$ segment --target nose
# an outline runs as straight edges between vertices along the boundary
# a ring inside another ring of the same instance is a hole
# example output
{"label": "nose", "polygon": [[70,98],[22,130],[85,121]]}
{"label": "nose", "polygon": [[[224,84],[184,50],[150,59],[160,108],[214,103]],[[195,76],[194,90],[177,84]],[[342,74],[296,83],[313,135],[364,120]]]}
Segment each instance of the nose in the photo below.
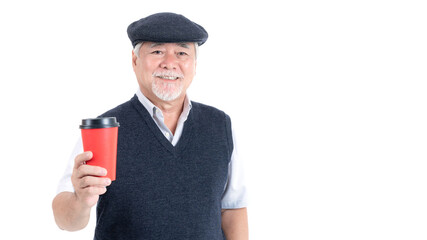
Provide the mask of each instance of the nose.
{"label": "nose", "polygon": [[163,59],[160,64],[160,68],[165,69],[173,69],[171,70],[177,69],[177,59],[175,55],[176,54],[168,53],[166,54],[165,54]]}

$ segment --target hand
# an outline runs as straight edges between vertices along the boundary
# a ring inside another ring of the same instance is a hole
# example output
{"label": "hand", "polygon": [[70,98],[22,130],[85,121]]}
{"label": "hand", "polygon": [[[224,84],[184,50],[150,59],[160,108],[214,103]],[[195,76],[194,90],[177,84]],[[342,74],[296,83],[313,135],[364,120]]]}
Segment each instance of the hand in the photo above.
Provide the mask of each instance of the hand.
{"label": "hand", "polygon": [[91,208],[98,202],[99,196],[106,192],[106,186],[109,186],[111,184],[111,180],[108,178],[102,178],[99,176],[106,176],[107,170],[104,168],[96,166],[86,165],[84,161],[89,161],[93,156],[92,152],[88,151],[83,153],[76,156],[75,161],[73,172],[71,178],[75,191],[75,195],[78,201],[82,207]]}

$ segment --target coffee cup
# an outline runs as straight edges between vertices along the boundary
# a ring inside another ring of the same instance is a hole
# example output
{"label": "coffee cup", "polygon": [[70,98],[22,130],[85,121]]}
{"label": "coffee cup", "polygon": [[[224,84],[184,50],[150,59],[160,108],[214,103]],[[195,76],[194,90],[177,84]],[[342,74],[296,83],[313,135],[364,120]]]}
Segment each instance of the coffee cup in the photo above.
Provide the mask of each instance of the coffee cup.
{"label": "coffee cup", "polygon": [[84,151],[91,151],[93,155],[92,159],[86,162],[87,165],[98,166],[105,168],[107,171],[107,175],[104,177],[110,178],[113,182],[116,178],[116,168],[117,148],[118,130],[119,124],[115,117],[104,117],[102,118],[95,118],[83,119],[80,126]]}

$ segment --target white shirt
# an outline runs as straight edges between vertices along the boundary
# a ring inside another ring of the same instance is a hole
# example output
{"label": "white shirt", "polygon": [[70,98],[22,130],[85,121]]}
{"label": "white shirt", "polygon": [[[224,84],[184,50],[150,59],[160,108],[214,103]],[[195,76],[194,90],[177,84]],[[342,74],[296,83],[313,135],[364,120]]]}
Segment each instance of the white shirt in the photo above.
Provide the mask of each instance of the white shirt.
{"label": "white shirt", "polygon": [[[233,143],[234,147],[229,165],[228,177],[226,185],[225,184],[221,203],[223,209],[243,208],[247,206],[247,194],[244,176],[244,171],[241,160],[238,157],[234,130],[232,130]],[[175,146],[178,142],[181,136],[184,125],[192,106],[187,94],[185,99],[183,111],[180,115],[174,135],[165,124],[163,115],[161,110],[157,107],[143,95],[139,89],[136,94],[139,100],[149,113],[165,137]],[[65,172],[58,185],[57,193],[63,192],[65,191],[74,192],[74,188],[71,181],[71,177],[73,169],[75,156],[83,152],[83,146],[81,138],[79,138],[73,151],[69,159]]]}

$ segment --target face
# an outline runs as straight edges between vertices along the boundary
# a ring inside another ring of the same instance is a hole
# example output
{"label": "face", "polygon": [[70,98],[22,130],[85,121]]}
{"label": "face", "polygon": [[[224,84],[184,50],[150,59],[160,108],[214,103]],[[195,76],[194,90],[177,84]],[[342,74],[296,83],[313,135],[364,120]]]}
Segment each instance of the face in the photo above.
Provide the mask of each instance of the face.
{"label": "face", "polygon": [[141,47],[138,58],[133,52],[133,68],[137,78],[142,93],[154,102],[161,101],[170,102],[175,100],[179,101],[184,99],[187,89],[191,83],[195,75],[196,69],[195,47],[193,43],[162,43],[144,42]]}

